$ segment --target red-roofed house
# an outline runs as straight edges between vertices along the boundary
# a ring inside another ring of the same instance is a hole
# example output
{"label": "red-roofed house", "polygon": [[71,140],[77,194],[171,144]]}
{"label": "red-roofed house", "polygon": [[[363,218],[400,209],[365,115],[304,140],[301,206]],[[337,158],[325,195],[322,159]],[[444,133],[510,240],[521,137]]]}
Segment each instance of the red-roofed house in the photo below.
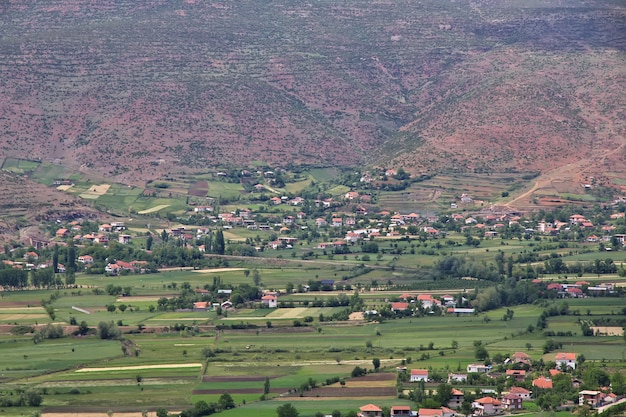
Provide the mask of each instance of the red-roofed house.
{"label": "red-roofed house", "polygon": [[274,295],[266,295],[262,297],[262,303],[267,305],[269,309],[270,308],[276,308],[277,306],[277,297]]}
{"label": "red-roofed house", "polygon": [[564,369],[569,366],[572,370],[576,368],[576,353],[568,353],[560,352],[556,354],[555,361],[558,369]]}
{"label": "red-roofed house", "polygon": [[524,370],[519,370],[509,369],[511,370],[506,370],[506,377],[508,378],[512,378],[518,381],[522,381],[525,379],[526,375],[526,371]]}
{"label": "red-roofed house", "polygon": [[439,305],[439,301],[433,298],[431,294],[419,294],[417,298],[418,302],[421,302],[423,307],[426,308],[431,308],[435,305]]}
{"label": "red-roofed house", "polygon": [[382,417],[382,409],[379,407],[373,404],[368,404],[359,408],[360,412],[358,415],[361,417]]}
{"label": "red-roofed house", "polygon": [[428,369],[412,369],[411,371],[410,378],[410,382],[414,382],[421,381],[427,382],[428,380],[428,376],[429,372]]}
{"label": "red-roofed house", "polygon": [[92,264],[94,261],[93,257],[90,255],[83,255],[78,257],[78,262],[82,263],[86,265],[88,264]]}
{"label": "red-roofed house", "polygon": [[540,389],[551,389],[553,388],[553,384],[551,379],[542,376],[532,381],[532,385]]}
{"label": "red-roofed house", "polygon": [[509,393],[502,397],[502,401],[503,409],[512,411],[513,410],[521,410],[523,407],[523,402],[522,398],[515,394],[513,394]]}
{"label": "red-roofed house", "polygon": [[395,312],[404,311],[408,309],[409,305],[409,303],[405,302],[394,302],[392,303],[391,304],[391,310]]}
{"label": "red-roofed house", "polygon": [[482,416],[500,414],[502,410],[502,403],[494,398],[488,396],[475,400],[472,404],[473,408],[476,410],[475,415]]}
{"label": "red-roofed house", "polygon": [[529,400],[531,396],[531,392],[524,388],[514,386],[510,388],[509,392],[510,394],[514,394],[522,398],[523,399],[527,399]]}
{"label": "red-roofed house", "polygon": [[463,402],[464,398],[464,393],[458,389],[452,388],[451,393],[451,397],[447,404],[448,407],[457,409],[456,408],[461,406]]}
{"label": "red-roofed house", "polygon": [[438,409],[420,408],[418,412],[418,416],[421,417],[443,417],[443,411],[442,409]]}
{"label": "red-roofed house", "polygon": [[410,417],[411,415],[411,407],[409,406],[392,406],[390,412],[391,417]]}

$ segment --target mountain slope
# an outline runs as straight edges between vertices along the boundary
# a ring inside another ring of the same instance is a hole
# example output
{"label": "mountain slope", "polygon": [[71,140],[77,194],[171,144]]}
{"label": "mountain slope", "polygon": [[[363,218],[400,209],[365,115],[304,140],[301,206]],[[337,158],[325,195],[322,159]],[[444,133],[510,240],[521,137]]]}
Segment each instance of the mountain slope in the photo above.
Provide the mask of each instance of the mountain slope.
{"label": "mountain slope", "polygon": [[164,170],[202,169],[223,164],[247,165],[257,161],[276,165],[301,164],[353,166],[369,162],[395,162],[416,170],[511,170],[546,169],[546,164],[563,165],[584,155],[606,154],[624,141],[624,112],[626,27],[623,1],[611,2],[576,0],[565,4],[558,0],[494,1],[319,1],[217,2],[146,0],[58,0],[52,3],[28,0],[2,3],[0,10],[0,156],[41,158],[90,169],[129,182],[156,177]]}

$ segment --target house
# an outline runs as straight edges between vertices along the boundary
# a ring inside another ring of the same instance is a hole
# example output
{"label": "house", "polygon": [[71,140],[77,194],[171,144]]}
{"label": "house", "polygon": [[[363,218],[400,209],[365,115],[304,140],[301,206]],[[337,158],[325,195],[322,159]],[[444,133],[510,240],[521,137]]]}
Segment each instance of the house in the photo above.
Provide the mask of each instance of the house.
{"label": "house", "polygon": [[448,379],[447,381],[448,383],[461,382],[466,382],[467,380],[467,374],[457,374],[451,373],[448,375]]}
{"label": "house", "polygon": [[453,408],[461,407],[462,404],[464,399],[464,395],[463,391],[457,390],[459,389],[452,388],[451,394],[452,394],[450,399],[447,404],[448,407]]}
{"label": "house", "polygon": [[94,242],[97,243],[105,245],[109,243],[109,237],[102,234],[98,234],[94,239]]}
{"label": "house", "polygon": [[277,197],[273,197],[269,200],[275,205],[280,205],[282,202],[281,198]]}
{"label": "house", "polygon": [[100,225],[98,230],[101,232],[108,233],[110,233],[112,230],[112,226],[108,224],[103,224],[101,225]]}
{"label": "house", "polygon": [[345,194],[344,197],[347,200],[354,200],[359,198],[359,194],[358,192],[350,191]]}
{"label": "house", "polygon": [[326,220],[322,218],[317,218],[316,221],[316,226],[319,227],[323,227],[327,225],[328,224]]}
{"label": "house", "polygon": [[39,258],[38,254],[35,252],[29,251],[31,252],[26,252],[23,258],[26,260],[30,259],[29,258],[34,260],[38,260]]}
{"label": "house", "polygon": [[359,408],[360,412],[360,413],[356,414],[360,417],[381,417],[383,416],[381,408],[373,404],[368,404]]}
{"label": "house", "polygon": [[61,228],[57,230],[55,235],[57,236],[55,237],[62,238],[66,237],[69,235],[69,231],[65,228]]}
{"label": "house", "polygon": [[339,217],[337,218],[332,218],[331,226],[334,227],[341,227],[343,224],[343,219]]}
{"label": "house", "polygon": [[467,365],[467,372],[472,373],[487,373],[490,369],[491,367],[487,365],[481,364],[471,364]]}
{"label": "house", "polygon": [[531,359],[529,355],[523,352],[516,352],[511,356],[511,360],[515,363],[519,363],[530,364]]}
{"label": "house", "polygon": [[576,369],[576,353],[568,353],[560,352],[556,354],[555,361],[558,369],[565,369],[568,367],[572,369]]}
{"label": "house", "polygon": [[428,369],[412,369],[410,375],[410,382],[415,382],[422,381],[427,382],[428,380],[428,376],[429,372]]}
{"label": "house", "polygon": [[551,389],[553,388],[553,384],[551,379],[542,376],[532,381],[532,385],[540,389]]}
{"label": "house", "polygon": [[204,301],[197,301],[199,302],[194,302],[193,306],[193,310],[196,311],[207,311],[208,309],[208,302]]}
{"label": "house", "polygon": [[453,410],[449,408],[441,406],[442,413],[442,417],[454,417],[456,416],[456,412]]}
{"label": "house", "polygon": [[510,388],[509,392],[510,394],[514,394],[518,396],[523,399],[530,400],[531,396],[531,391],[528,390],[524,388],[514,386]]}
{"label": "house", "polygon": [[417,297],[418,302],[421,302],[423,308],[427,309],[431,309],[434,305],[438,305],[440,304],[438,300],[434,299],[431,294],[419,294]]}
{"label": "house", "polygon": [[471,404],[475,410],[475,415],[482,416],[493,415],[502,413],[502,402],[492,397],[487,396],[476,400]]}
{"label": "house", "polygon": [[228,309],[233,307],[233,303],[229,300],[226,300],[220,304],[220,307],[223,309]]}
{"label": "house", "polygon": [[515,379],[517,381],[524,381],[524,380],[526,376],[526,371],[524,370],[519,370],[509,369],[511,370],[506,370],[506,377],[509,378]]}
{"label": "house", "polygon": [[409,303],[405,302],[392,302],[391,305],[391,310],[395,312],[398,312],[407,310],[409,306]]}
{"label": "house", "polygon": [[277,297],[274,295],[264,295],[261,300],[262,300],[262,304],[267,305],[269,309],[270,308],[276,308],[277,306]]}
{"label": "house", "polygon": [[520,410],[523,408],[523,402],[522,398],[515,394],[508,393],[502,397],[502,408],[509,411]]}
{"label": "house", "polygon": [[438,409],[420,408],[418,412],[418,416],[421,417],[443,417],[443,411],[442,409]]}
{"label": "house", "polygon": [[78,262],[82,263],[86,265],[88,264],[92,264],[94,262],[94,258],[92,256],[88,255],[83,255],[78,257]]}
{"label": "house", "polygon": [[118,241],[123,244],[127,244],[131,242],[132,237],[130,235],[120,234],[118,238]]}
{"label": "house", "polygon": [[390,416],[393,417],[411,417],[412,414],[410,406],[392,406],[390,412]]}
{"label": "house", "polygon": [[591,407],[595,407],[602,402],[602,392],[598,391],[587,390],[579,391],[579,405],[590,405]]}

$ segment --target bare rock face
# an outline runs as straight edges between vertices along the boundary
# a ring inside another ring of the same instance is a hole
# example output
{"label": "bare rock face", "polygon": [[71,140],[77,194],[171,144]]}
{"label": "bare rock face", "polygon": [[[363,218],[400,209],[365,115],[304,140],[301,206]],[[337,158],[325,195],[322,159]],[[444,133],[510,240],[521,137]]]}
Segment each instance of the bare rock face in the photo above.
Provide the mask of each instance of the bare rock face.
{"label": "bare rock face", "polygon": [[128,183],[157,177],[162,173],[229,164],[246,165],[258,162],[284,166],[291,164],[356,166],[368,162],[390,162],[413,170],[524,171],[564,166],[585,158],[584,171],[603,171],[624,161],[626,11],[617,2],[544,0],[540,2],[407,0],[365,2],[353,0],[317,2],[243,0],[235,2],[140,0],[61,0],[50,3],[25,0],[0,4],[0,133],[0,156],[40,158],[111,176]]}

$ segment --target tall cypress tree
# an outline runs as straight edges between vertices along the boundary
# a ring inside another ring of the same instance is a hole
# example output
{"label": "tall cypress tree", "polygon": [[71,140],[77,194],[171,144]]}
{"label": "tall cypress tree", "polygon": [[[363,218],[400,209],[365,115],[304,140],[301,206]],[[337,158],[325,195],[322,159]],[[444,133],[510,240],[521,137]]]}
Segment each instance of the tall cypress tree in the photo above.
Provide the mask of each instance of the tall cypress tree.
{"label": "tall cypress tree", "polygon": [[223,255],[225,251],[225,243],[223,233],[221,229],[217,231],[215,238],[214,248],[214,252],[217,254]]}
{"label": "tall cypress tree", "polygon": [[58,243],[54,245],[53,258],[53,272],[56,273],[57,273],[58,269],[59,253]]}

